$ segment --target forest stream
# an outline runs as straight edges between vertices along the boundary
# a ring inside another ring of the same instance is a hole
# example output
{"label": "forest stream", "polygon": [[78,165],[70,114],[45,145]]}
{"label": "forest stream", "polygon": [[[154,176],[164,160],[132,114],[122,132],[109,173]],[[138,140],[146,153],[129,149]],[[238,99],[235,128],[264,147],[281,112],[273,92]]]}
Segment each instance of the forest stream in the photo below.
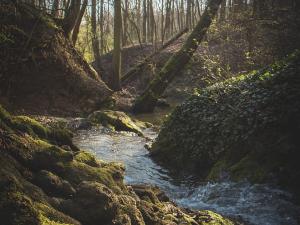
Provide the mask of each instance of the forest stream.
{"label": "forest stream", "polygon": [[[106,128],[102,127],[78,131],[73,141],[81,148],[89,151],[95,154],[102,160],[111,161],[116,161],[124,163],[126,167],[125,182],[128,184],[151,184],[159,187],[166,192],[169,197],[180,206],[195,209],[209,209],[230,217],[240,218],[250,224],[257,225],[297,225],[297,218],[300,214],[300,208],[293,203],[292,195],[286,192],[269,185],[257,184],[253,185],[245,181],[238,183],[227,181],[216,183],[196,183],[191,176],[184,179],[176,179],[172,178],[168,175],[168,171],[158,165],[149,157],[147,149],[144,147],[147,142],[145,138],[140,137],[133,133],[127,132],[113,132]],[[144,130],[145,136],[151,139],[155,138],[157,134],[154,130],[149,129]]]}

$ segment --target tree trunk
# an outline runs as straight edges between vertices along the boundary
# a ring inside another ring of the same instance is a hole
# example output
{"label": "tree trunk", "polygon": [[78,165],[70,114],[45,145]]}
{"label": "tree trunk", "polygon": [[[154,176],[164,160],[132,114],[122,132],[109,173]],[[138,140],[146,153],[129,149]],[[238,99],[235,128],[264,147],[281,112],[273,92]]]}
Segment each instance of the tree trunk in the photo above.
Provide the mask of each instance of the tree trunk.
{"label": "tree trunk", "polygon": [[105,47],[104,42],[104,0],[101,0],[100,5],[100,52],[102,56],[104,53],[104,45]]}
{"label": "tree trunk", "polygon": [[65,13],[65,16],[62,22],[62,27],[65,33],[65,35],[69,37],[71,32],[73,29],[76,23],[76,20],[80,11],[80,8],[81,0],[72,0],[69,7],[68,8]]}
{"label": "tree trunk", "polygon": [[111,88],[116,91],[121,89],[120,81],[121,73],[121,50],[122,24],[122,20],[121,9],[122,11],[121,4],[121,0],[115,0],[114,3],[114,14],[115,12],[114,21],[114,42],[113,61],[113,75],[111,81]]}
{"label": "tree trunk", "polygon": [[92,43],[93,53],[94,57],[96,70],[99,72],[102,71],[101,63],[100,54],[99,42],[97,32],[97,25],[96,8],[96,0],[92,0],[91,17],[91,25]]}
{"label": "tree trunk", "polygon": [[217,12],[222,0],[209,0],[206,8],[200,20],[190,35],[181,49],[171,57],[161,70],[157,76],[153,79],[145,91],[136,101],[133,107],[133,111],[137,113],[147,112],[151,112],[154,110],[157,100],[161,96],[168,85],[174,78],[177,75],[181,72],[184,67],[190,60],[197,48],[200,43],[204,37],[211,23]]}
{"label": "tree trunk", "polygon": [[193,0],[187,0],[187,4],[186,15],[186,27],[189,29],[191,29],[191,1]]}
{"label": "tree trunk", "polygon": [[84,0],[79,14],[74,28],[73,30],[72,37],[72,41],[75,46],[78,36],[78,35],[80,28],[81,22],[87,6],[88,0]]}
{"label": "tree trunk", "polygon": [[[54,0],[53,2],[52,9],[52,13],[51,11],[52,16],[57,17],[59,13],[58,9],[59,7],[59,0]],[[41,7],[42,6],[41,2],[39,2],[39,6]]]}
{"label": "tree trunk", "polygon": [[128,0],[125,0],[124,2],[124,6],[123,21],[123,31],[122,46],[126,46],[128,43],[128,24],[127,22],[129,13],[128,12]]}
{"label": "tree trunk", "polygon": [[226,1],[224,0],[221,5],[220,9],[219,22],[224,22],[226,18]]}
{"label": "tree trunk", "polygon": [[147,1],[145,0],[143,0],[143,22],[142,26],[143,38],[143,43],[146,43],[147,41]]}
{"label": "tree trunk", "polygon": [[162,4],[161,8],[162,6],[161,11],[161,41],[163,45],[164,41],[164,0],[162,0]]}

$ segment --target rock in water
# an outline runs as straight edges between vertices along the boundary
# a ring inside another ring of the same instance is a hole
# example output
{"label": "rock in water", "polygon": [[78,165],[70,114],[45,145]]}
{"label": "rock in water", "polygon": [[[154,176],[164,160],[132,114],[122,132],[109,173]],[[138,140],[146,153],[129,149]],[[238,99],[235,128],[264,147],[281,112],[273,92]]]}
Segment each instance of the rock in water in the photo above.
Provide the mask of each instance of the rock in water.
{"label": "rock in water", "polygon": [[89,117],[90,120],[95,123],[99,123],[105,126],[111,126],[117,130],[118,131],[128,131],[136,133],[139,135],[143,136],[141,129],[137,126],[135,122],[125,113],[120,111],[104,110],[100,111],[97,111],[92,113]]}

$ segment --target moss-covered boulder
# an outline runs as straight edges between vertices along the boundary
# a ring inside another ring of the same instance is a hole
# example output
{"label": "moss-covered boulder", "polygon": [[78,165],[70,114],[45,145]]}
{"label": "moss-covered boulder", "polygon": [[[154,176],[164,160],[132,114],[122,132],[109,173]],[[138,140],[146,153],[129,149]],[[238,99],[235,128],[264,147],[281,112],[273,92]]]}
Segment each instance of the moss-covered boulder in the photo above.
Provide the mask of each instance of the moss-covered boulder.
{"label": "moss-covered boulder", "polygon": [[[126,186],[123,181],[125,169],[121,163],[106,163],[97,159],[91,154],[77,149],[68,137],[64,142],[65,133],[57,128],[54,136],[49,134],[55,132],[50,128],[44,127],[38,122],[27,117],[12,116],[0,106],[0,218],[1,224],[10,225],[111,225],[162,225],[181,224],[194,225],[206,224],[207,217],[200,217],[201,212],[183,210],[172,203],[158,188],[142,186],[134,187]],[[210,217],[212,222],[222,221],[227,224],[227,219],[218,215],[214,217]]]}
{"label": "moss-covered boulder", "polygon": [[72,197],[76,192],[75,190],[69,182],[48,171],[44,170],[42,170],[37,173],[36,173],[33,181],[37,186],[41,187],[44,191],[46,193],[50,196],[62,196],[66,197],[68,196]]}
{"label": "moss-covered boulder", "polygon": [[192,172],[204,179],[214,180],[229,176],[235,180],[247,178],[254,182],[264,182],[271,181],[292,187],[296,190],[299,186],[296,181],[300,179],[300,168],[299,164],[300,150],[300,62],[299,52],[264,69],[230,79],[201,90],[174,110],[168,121],[164,124],[158,137],[151,149],[152,156],[166,166],[178,172]]}
{"label": "moss-covered boulder", "polygon": [[[95,123],[99,123],[105,126],[112,127],[116,130],[119,131],[128,131],[136,133],[141,136],[143,135],[141,130],[139,126],[137,126],[136,122],[133,121],[126,113],[119,111],[105,110],[101,110],[103,111],[96,111],[92,113],[89,117],[90,120]],[[141,123],[143,122],[138,122]]]}
{"label": "moss-covered boulder", "polygon": [[43,113],[65,115],[69,115],[89,113],[97,109],[105,102],[107,98],[112,92],[99,77],[98,75],[75,49],[58,24],[50,15],[28,4],[17,1],[0,1],[0,22],[1,26],[0,35],[0,102],[11,110],[42,114]]}

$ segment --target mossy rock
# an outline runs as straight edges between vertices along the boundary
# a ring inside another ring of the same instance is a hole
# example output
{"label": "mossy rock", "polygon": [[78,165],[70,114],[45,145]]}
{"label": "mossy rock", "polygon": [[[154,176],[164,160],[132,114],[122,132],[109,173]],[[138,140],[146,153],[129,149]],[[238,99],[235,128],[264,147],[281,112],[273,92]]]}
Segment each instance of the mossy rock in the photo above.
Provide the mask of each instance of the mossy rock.
{"label": "mossy rock", "polygon": [[204,225],[234,225],[234,223],[228,219],[218,214],[208,210],[201,210],[203,211],[199,211],[198,215],[197,215],[195,220],[201,221],[201,224]]}
{"label": "mossy rock", "polygon": [[53,196],[69,198],[77,192],[75,190],[69,182],[50,172],[45,170],[41,170],[35,175],[34,179],[34,183],[38,186],[42,188],[49,196]]}
{"label": "mossy rock", "polygon": [[105,163],[104,162],[97,159],[96,158],[95,156],[88,152],[84,151],[80,151],[76,153],[75,158],[76,161],[81,162],[93,167],[100,167],[101,165],[105,165]]}
{"label": "mossy rock", "polygon": [[118,131],[127,131],[136,133],[141,136],[143,136],[143,134],[141,130],[131,118],[125,113],[120,111],[104,110],[102,111],[97,111],[91,114],[89,117],[90,120],[95,123],[99,123],[105,126],[112,126]]}

